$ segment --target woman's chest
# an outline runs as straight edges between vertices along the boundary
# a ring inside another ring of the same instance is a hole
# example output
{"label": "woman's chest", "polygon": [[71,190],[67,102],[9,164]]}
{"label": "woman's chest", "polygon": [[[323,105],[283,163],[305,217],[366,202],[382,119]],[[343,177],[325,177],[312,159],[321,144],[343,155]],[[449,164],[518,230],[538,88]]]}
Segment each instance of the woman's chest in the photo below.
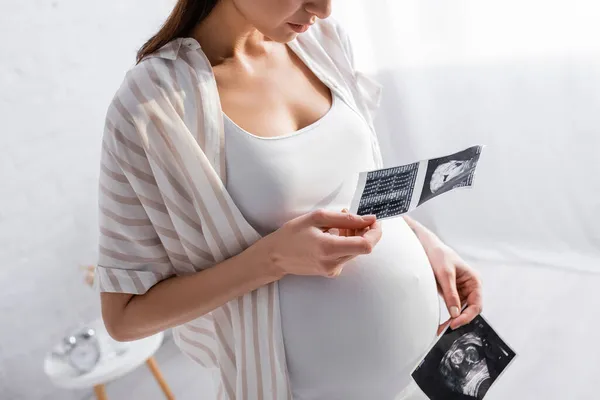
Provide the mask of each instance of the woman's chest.
{"label": "woman's chest", "polygon": [[318,208],[323,208],[339,210],[350,205],[359,172],[374,169],[370,131],[367,125],[358,114],[336,97],[330,111],[321,119],[302,130],[274,139],[261,138],[245,132],[226,119],[225,124],[225,147],[227,175],[227,189],[245,218],[260,232],[264,234],[273,231],[289,220]]}
{"label": "woman's chest", "polygon": [[321,118],[330,107],[332,94],[327,86],[289,49],[282,49],[268,60],[257,60],[231,61],[229,65],[220,66],[214,69],[221,105],[223,112],[244,129],[262,137],[275,137],[304,128]]}

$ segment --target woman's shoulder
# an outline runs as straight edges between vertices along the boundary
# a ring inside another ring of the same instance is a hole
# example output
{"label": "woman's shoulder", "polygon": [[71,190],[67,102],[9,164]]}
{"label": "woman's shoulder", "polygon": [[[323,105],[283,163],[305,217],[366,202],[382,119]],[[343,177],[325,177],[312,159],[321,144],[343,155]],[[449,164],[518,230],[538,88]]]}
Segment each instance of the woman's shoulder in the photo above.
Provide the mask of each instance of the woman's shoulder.
{"label": "woman's shoulder", "polygon": [[152,59],[147,59],[138,63],[126,71],[111,100],[108,106],[107,113],[107,123],[112,123],[115,127],[122,130],[128,127],[134,128],[141,121],[148,118],[149,106],[158,102],[162,102],[165,97],[163,89],[169,84],[168,79],[153,72],[160,68],[161,61]]}
{"label": "woman's shoulder", "polygon": [[[173,112],[181,117],[183,113],[183,106],[186,94],[198,86],[200,79],[205,79],[210,67],[206,65],[199,52],[199,46],[194,39],[178,38],[169,42],[156,51],[145,57],[125,72],[124,76],[114,95],[109,107],[109,114],[126,110],[132,122],[149,117],[149,113],[154,109],[159,109],[162,113]],[[197,101],[201,100],[198,96]]]}

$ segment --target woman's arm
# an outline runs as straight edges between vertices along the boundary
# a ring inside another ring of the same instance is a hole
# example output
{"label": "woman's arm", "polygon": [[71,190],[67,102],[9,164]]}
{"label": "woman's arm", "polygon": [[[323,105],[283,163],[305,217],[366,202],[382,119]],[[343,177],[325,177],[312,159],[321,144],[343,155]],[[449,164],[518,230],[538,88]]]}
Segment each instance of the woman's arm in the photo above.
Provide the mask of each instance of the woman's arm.
{"label": "woman's arm", "polygon": [[440,239],[436,235],[421,224],[415,220],[406,215],[402,216],[409,226],[413,231],[423,246],[426,252],[431,249],[436,245],[441,244]]}
{"label": "woman's arm", "polygon": [[[456,252],[446,245],[432,232],[419,223],[408,216],[404,216],[405,221],[414,232],[425,250],[435,276],[440,292],[444,299],[451,318],[439,327],[439,334],[448,323],[454,329],[471,322],[482,310],[482,284],[478,273],[467,264]],[[466,308],[462,310],[464,304],[468,304]]]}
{"label": "woman's arm", "polygon": [[[204,315],[236,298],[281,278],[287,274],[325,276],[333,277],[339,273],[342,264],[358,255],[370,253],[381,237],[381,231],[374,216],[359,216],[323,210],[316,210],[286,223],[283,227],[258,241],[241,253],[207,269],[188,276],[172,277],[155,284],[145,294],[137,295],[118,293],[101,293],[103,319],[110,335],[118,341],[136,340],[187,322]],[[373,227],[361,237],[340,237],[326,233],[329,228],[362,230],[368,227]]]}
{"label": "woman's arm", "polygon": [[136,295],[121,293],[101,293],[102,315],[108,332],[115,340],[122,341],[136,340],[185,323],[201,316],[244,294],[281,278],[281,274],[265,256],[261,256],[253,245],[247,250],[212,267],[192,275],[172,277],[158,283],[142,295]]}

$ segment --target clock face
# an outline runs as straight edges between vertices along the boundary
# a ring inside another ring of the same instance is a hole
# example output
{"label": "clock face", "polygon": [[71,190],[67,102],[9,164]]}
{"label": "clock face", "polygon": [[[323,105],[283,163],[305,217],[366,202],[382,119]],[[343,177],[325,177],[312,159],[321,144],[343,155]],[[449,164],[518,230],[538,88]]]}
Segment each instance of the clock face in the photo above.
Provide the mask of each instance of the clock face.
{"label": "clock face", "polygon": [[71,365],[79,371],[84,373],[90,371],[94,368],[98,361],[100,356],[99,350],[95,342],[90,341],[88,342],[84,341],[76,344],[69,354],[69,360]]}

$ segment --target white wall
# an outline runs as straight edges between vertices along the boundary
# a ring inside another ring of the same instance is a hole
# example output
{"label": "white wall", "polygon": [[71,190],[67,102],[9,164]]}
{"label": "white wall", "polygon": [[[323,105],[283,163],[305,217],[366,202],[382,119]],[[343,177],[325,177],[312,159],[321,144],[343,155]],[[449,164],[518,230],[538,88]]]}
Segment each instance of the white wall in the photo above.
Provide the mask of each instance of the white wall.
{"label": "white wall", "polygon": [[0,115],[0,147],[2,151],[0,158],[0,280],[0,399],[79,399],[87,393],[61,391],[52,387],[42,373],[42,359],[49,346],[61,338],[63,333],[78,323],[99,316],[97,296],[82,281],[83,276],[77,265],[96,262],[96,211],[97,165],[105,110],[125,71],[134,61],[136,49],[158,25],[169,8],[171,0],[111,0],[94,2],[75,0],[23,0],[2,2],[0,17]]}
{"label": "white wall", "polygon": [[466,0],[458,3],[436,0],[346,0],[348,25],[362,29],[350,32],[363,65],[373,70],[384,85],[384,96],[377,123],[387,165],[393,165],[447,154],[476,143],[488,144],[481,158],[474,189],[443,194],[414,213],[481,272],[484,284],[484,315],[517,353],[517,359],[490,391],[486,399],[588,400],[598,398],[596,380],[600,373],[600,351],[594,340],[600,327],[598,316],[600,304],[597,288],[600,283],[600,47],[600,6],[594,0]]}
{"label": "white wall", "polygon": [[388,145],[384,147],[389,165],[448,154],[474,144],[485,144],[473,189],[449,193],[426,204],[416,213],[443,238],[466,255],[509,262],[520,261],[555,267],[600,272],[600,163],[597,158],[600,147],[600,58],[587,57],[521,58],[499,62],[397,69],[379,74],[386,89],[379,117],[379,133]]}

